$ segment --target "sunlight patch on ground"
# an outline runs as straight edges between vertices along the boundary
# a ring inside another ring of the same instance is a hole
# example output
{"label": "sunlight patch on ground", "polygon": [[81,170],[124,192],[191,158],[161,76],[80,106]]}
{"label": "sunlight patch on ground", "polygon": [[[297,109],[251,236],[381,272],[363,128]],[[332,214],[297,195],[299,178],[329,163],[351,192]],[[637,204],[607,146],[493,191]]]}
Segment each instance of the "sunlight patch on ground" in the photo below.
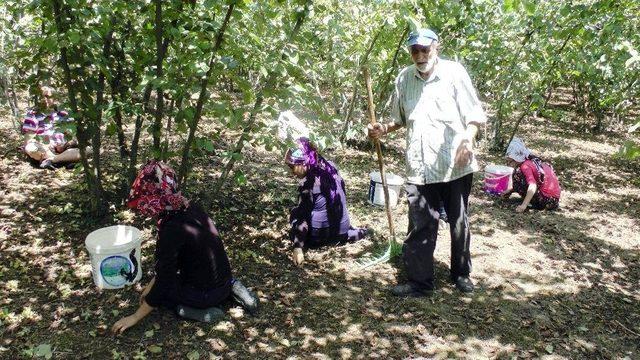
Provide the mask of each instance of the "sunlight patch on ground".
{"label": "sunlight patch on ground", "polygon": [[589,236],[626,250],[640,250],[640,223],[638,218],[633,218],[627,213],[620,213],[618,212],[628,206],[630,201],[636,201],[631,194],[635,193],[640,193],[640,189],[629,189],[631,193],[626,194],[620,189],[615,190],[627,199],[626,207],[620,204],[624,208],[606,208],[598,205],[602,200],[602,193],[591,191],[567,193],[564,201],[575,207],[582,208],[587,207],[595,210],[588,212],[567,211],[562,214],[570,219],[576,220],[584,225],[579,231],[587,232]]}
{"label": "sunlight patch on ground", "polygon": [[[531,236],[522,231],[513,236],[500,230],[496,230],[495,235],[491,238],[476,237],[476,247],[474,261],[476,271],[474,277],[486,284],[489,288],[502,287],[505,293],[512,296],[534,296],[542,293],[547,294],[574,293],[579,291],[581,287],[590,286],[585,281],[578,281],[571,277],[562,276],[562,269],[566,267],[565,261],[553,259],[546,254],[527,244]],[[494,243],[493,238],[502,239],[499,244]]]}
{"label": "sunlight patch on ground", "polygon": [[568,146],[567,150],[560,150],[554,151],[553,156],[564,156],[572,158],[576,156],[576,153],[584,154],[580,157],[585,158],[587,157],[584,155],[604,157],[612,155],[618,151],[617,145],[604,143],[596,141],[589,141],[584,139],[570,138],[558,138],[557,140]]}
{"label": "sunlight patch on ground", "polygon": [[625,250],[640,250],[640,226],[637,219],[632,219],[625,216],[617,215],[616,218],[615,223],[608,221],[607,216],[599,221],[599,225],[592,226],[590,234],[594,237],[599,239],[605,242]]}
{"label": "sunlight patch on ground", "polygon": [[505,355],[515,351],[515,347],[511,344],[503,344],[499,339],[495,337],[488,339],[479,339],[475,337],[470,337],[466,339],[461,339],[456,335],[447,336],[446,338],[432,334],[428,328],[421,324],[414,326],[410,326],[402,324],[390,324],[384,325],[385,333],[393,338],[400,336],[409,337],[413,339],[413,348],[408,352],[415,355],[428,356],[429,358],[440,359],[455,357],[470,358],[492,358],[498,355]]}
{"label": "sunlight patch on ground", "polygon": [[8,280],[10,281],[6,281],[4,284],[5,289],[9,292],[17,292],[19,289],[19,280]]}
{"label": "sunlight patch on ground", "polygon": [[640,188],[628,187],[610,187],[606,189],[606,192],[617,196],[621,198],[629,198],[630,202],[634,198],[640,198]]}
{"label": "sunlight patch on ground", "polygon": [[478,359],[481,358],[491,358],[499,355],[504,356],[515,351],[515,346],[508,344],[502,344],[497,338],[487,339],[480,339],[472,337],[460,342],[447,339],[431,335],[424,331],[418,338],[420,339],[415,346],[417,352],[422,355],[432,356],[437,359],[442,358],[448,358],[452,357]]}

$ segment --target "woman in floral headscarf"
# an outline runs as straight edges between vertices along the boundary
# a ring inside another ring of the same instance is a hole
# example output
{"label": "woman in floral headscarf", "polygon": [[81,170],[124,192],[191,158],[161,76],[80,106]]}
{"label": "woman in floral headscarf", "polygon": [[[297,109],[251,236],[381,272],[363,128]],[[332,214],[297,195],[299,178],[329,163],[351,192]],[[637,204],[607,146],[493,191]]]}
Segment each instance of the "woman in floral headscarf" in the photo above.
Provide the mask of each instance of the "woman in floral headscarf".
{"label": "woman in floral headscarf", "polygon": [[550,210],[558,208],[561,191],[557,177],[551,165],[532,153],[520,138],[513,138],[508,147],[506,154],[507,164],[515,168],[512,177],[512,187],[505,192],[505,197],[509,197],[512,192],[516,192],[523,198],[523,202],[516,208],[516,212],[524,212],[529,204],[535,209],[541,210],[546,209]]}
{"label": "woman in floral headscarf", "polygon": [[334,244],[356,241],[363,238],[366,234],[365,229],[351,227],[346,202],[345,184],[334,164],[328,161],[318,154],[317,150],[310,142],[308,138],[302,137],[297,140],[297,147],[288,151],[285,156],[285,162],[290,168],[293,174],[299,179],[298,196],[298,205],[291,210],[290,217],[290,238],[294,246],[293,261],[297,266],[304,262],[303,249],[319,247],[323,245]]}
{"label": "woman in floral headscarf", "polygon": [[231,267],[221,239],[213,222],[200,206],[190,202],[178,191],[174,171],[162,162],[150,160],[142,169],[134,181],[128,200],[128,205],[143,215],[158,219],[158,237],[155,254],[155,276],[145,288],[141,295],[140,306],[135,313],[119,320],[112,327],[113,332],[120,333],[137,323],[156,307],[164,307],[176,311],[178,315],[190,319],[207,322],[222,316],[223,312],[215,306],[232,296],[253,314],[257,309],[258,303],[257,298],[240,283],[232,278]]}

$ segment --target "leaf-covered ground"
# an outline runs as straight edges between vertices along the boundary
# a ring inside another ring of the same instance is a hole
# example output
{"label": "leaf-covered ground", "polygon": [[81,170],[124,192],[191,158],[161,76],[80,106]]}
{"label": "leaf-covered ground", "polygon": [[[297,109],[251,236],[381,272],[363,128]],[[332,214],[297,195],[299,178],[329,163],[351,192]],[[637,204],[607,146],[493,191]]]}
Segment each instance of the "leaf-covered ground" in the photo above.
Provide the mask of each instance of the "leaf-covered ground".
{"label": "leaf-covered ground", "polygon": [[[107,330],[116,319],[135,310],[141,286],[99,292],[93,284],[84,239],[89,232],[107,224],[124,223],[143,229],[143,283],[151,278],[155,235],[152,221],[145,222],[119,207],[113,207],[108,218],[94,219],[89,216],[80,174],[66,170],[50,171],[33,168],[14,150],[20,141],[7,115],[1,119],[0,209],[0,358],[12,359],[33,356],[64,358],[407,358],[640,358],[640,190],[637,165],[613,158],[620,141],[613,135],[585,136],[572,123],[538,118],[527,123],[520,134],[532,149],[552,160],[564,190],[560,211],[515,213],[516,199],[498,200],[481,192],[482,174],[476,174],[471,200],[473,278],[478,288],[472,295],[461,295],[448,282],[449,234],[441,229],[436,254],[437,293],[431,298],[397,299],[387,289],[403,276],[398,260],[361,271],[355,261],[384,249],[387,231],[384,209],[367,204],[368,173],[377,167],[371,146],[330,150],[324,154],[338,164],[347,184],[352,224],[375,228],[376,237],[355,244],[309,252],[305,267],[293,266],[286,237],[288,210],[295,202],[295,182],[280,163],[281,155],[251,148],[243,168],[249,180],[244,186],[229,185],[223,194],[206,194],[216,198],[210,211],[223,236],[236,276],[258,293],[263,304],[258,317],[251,317],[233,303],[225,304],[226,318],[214,324],[179,321],[169,312],[156,311],[122,336],[112,336]],[[221,159],[213,155],[197,163],[190,194],[205,194],[219,172]],[[384,148],[389,171],[403,175],[401,134]],[[407,226],[404,197],[392,213],[401,239]],[[481,164],[501,163],[501,156],[480,151]],[[119,166],[117,161],[109,161],[110,173]],[[104,158],[115,160],[115,154],[107,151]],[[106,178],[107,187],[113,187],[113,179]]]}

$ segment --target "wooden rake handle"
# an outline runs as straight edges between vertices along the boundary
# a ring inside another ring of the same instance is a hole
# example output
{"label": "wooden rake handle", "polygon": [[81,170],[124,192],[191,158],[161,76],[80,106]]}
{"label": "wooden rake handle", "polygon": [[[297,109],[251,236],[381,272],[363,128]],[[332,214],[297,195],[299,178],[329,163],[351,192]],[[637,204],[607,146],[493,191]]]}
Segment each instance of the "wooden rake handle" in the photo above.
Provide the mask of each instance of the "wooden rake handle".
{"label": "wooden rake handle", "polygon": [[[395,242],[395,232],[392,215],[391,215],[389,194],[384,165],[383,156],[379,139],[375,139],[374,142],[378,160],[379,169],[383,186],[386,212],[390,231],[391,239]],[[373,126],[377,123],[375,115],[375,106],[373,100],[373,96],[370,75],[367,67],[363,67],[362,69],[366,84],[368,99],[368,105],[370,122]]]}

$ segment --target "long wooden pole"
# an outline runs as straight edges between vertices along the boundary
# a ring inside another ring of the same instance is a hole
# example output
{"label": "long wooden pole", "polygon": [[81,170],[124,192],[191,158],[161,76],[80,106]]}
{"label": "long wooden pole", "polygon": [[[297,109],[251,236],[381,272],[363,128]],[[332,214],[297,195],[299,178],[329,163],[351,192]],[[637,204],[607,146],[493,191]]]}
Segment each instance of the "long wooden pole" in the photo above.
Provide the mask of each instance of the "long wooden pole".
{"label": "long wooden pole", "polygon": [[[391,239],[394,243],[396,241],[393,221],[390,209],[390,204],[388,186],[386,180],[386,176],[384,168],[383,156],[379,139],[375,139],[374,142],[378,160],[379,169],[383,186],[387,218],[388,220]],[[364,76],[367,89],[368,99],[368,103],[370,122],[372,125],[376,125],[375,108],[373,97],[370,74],[367,67],[363,67],[362,71]]]}

